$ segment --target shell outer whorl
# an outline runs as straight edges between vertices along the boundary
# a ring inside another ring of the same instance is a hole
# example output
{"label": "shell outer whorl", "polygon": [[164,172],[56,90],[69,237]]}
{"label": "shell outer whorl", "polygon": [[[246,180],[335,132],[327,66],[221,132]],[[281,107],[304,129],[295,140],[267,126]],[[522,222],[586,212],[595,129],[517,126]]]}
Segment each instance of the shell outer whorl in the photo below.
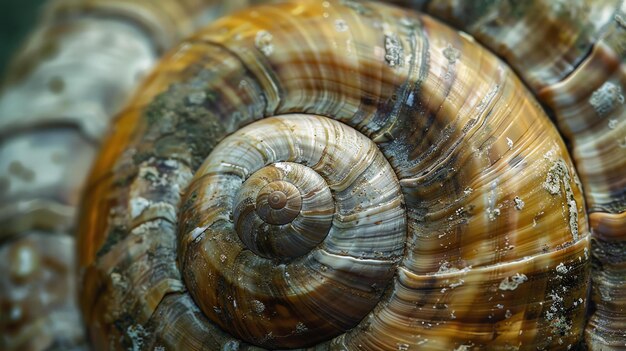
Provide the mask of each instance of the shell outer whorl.
{"label": "shell outer whorl", "polygon": [[[273,348],[310,346],[329,339],[355,326],[375,305],[394,274],[395,267],[403,253],[406,231],[402,195],[394,172],[374,143],[348,126],[324,117],[301,115],[287,115],[261,120],[241,129],[218,144],[198,171],[188,190],[194,199],[181,215],[182,228],[180,234],[182,270],[191,294],[207,316],[219,325],[251,343]],[[280,211],[293,204],[299,205],[299,213],[268,215],[271,198],[277,192],[283,195]],[[225,296],[232,296],[232,309],[223,305]],[[292,277],[306,277],[311,281],[305,284]]]}
{"label": "shell outer whorl", "polygon": [[[319,348],[381,350],[427,347],[433,350],[475,348],[565,349],[579,340],[584,322],[589,271],[587,219],[581,192],[565,145],[543,111],[508,67],[472,40],[430,18],[376,3],[301,1],[255,8],[218,21],[168,55],[133,105],[118,119],[120,134],[112,135],[94,171],[82,225],[81,266],[99,274],[86,275],[83,299],[86,318],[94,333],[114,342],[145,325],[147,340],[161,340],[169,346],[185,344],[176,334],[156,334],[162,330],[183,330],[222,347],[238,339],[269,347],[296,347],[324,341]],[[298,216],[263,215],[264,197],[258,191],[273,181],[287,181],[300,190],[302,203]],[[330,191],[319,199],[329,209],[310,218],[311,227],[295,225],[307,218],[304,179]],[[170,320],[169,306],[190,304],[191,296],[196,303],[182,318]],[[293,164],[322,177],[297,177],[297,168],[285,173],[284,166]],[[297,255],[282,245],[308,248]],[[292,229],[299,234],[272,241]],[[361,153],[352,163],[343,155]],[[207,336],[202,330],[224,330]],[[140,274],[146,266],[156,274]],[[339,143],[331,135],[346,137]],[[293,244],[305,238],[307,245]]]}

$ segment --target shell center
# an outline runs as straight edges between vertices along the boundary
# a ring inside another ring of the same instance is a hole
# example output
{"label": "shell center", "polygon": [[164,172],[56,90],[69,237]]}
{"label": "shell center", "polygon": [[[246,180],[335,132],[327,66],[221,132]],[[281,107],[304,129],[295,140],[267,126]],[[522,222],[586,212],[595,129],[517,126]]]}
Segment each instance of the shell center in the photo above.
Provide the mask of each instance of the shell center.
{"label": "shell center", "polygon": [[271,208],[276,209],[281,209],[285,207],[287,203],[287,198],[285,194],[283,192],[279,191],[274,191],[269,195],[268,202]]}
{"label": "shell center", "polygon": [[276,180],[262,187],[256,198],[256,212],[263,221],[269,224],[280,225],[286,224],[292,222],[300,213],[302,202],[302,196],[300,190],[293,184],[285,180]]}

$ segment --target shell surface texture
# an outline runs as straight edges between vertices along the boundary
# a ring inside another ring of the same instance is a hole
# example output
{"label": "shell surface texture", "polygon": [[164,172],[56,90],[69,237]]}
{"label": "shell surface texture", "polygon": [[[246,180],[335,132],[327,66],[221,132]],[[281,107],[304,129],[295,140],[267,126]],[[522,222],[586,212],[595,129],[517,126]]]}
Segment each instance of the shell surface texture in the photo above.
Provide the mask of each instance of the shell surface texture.
{"label": "shell surface texture", "polygon": [[[212,22],[167,52],[113,121],[86,182],[78,215],[76,253],[80,311],[93,349],[168,350],[579,350],[626,349],[626,125],[623,90],[626,85],[626,4],[620,1],[393,1],[397,6],[375,2],[297,0],[251,7]],[[41,255],[47,261],[59,260],[55,270],[32,265],[33,252],[62,252],[72,245],[47,243],[50,237],[38,233],[0,247],[0,287],[18,295],[19,285],[31,281],[50,291],[51,277],[75,263]],[[176,41],[159,19],[144,27],[156,43]],[[149,64],[138,59],[129,70]],[[188,0],[187,12],[201,3]],[[145,45],[135,49],[151,58]],[[28,172],[6,164],[23,177]],[[84,135],[103,134],[87,128]]]}
{"label": "shell surface texture", "polygon": [[472,39],[429,17],[378,3],[300,1],[252,8],[221,19],[196,34],[166,56],[116,122],[90,177],[81,218],[78,259],[83,278],[81,304],[92,340],[107,340],[119,346],[238,348],[371,350],[534,349],[570,349],[579,345],[585,326],[591,265],[590,234],[581,183],[563,138],[535,98],[507,65]]}

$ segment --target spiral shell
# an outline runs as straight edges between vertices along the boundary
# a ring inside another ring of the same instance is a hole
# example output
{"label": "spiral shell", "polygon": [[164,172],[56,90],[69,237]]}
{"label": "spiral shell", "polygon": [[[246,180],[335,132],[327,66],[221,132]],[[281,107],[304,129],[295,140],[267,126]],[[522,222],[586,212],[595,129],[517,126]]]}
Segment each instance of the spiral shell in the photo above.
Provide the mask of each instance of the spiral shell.
{"label": "spiral shell", "polygon": [[563,141],[537,102],[506,65],[469,38],[426,16],[375,3],[302,1],[254,8],[220,20],[180,45],[167,56],[114,124],[118,133],[110,135],[91,175],[80,225],[79,260],[83,279],[81,305],[95,345],[182,348],[293,348],[390,350],[426,347],[430,350],[572,348],[580,341],[584,325],[590,264],[588,223],[578,178]]}
{"label": "spiral shell", "polygon": [[[185,209],[181,215],[182,228],[179,235],[179,260],[189,291],[204,313],[222,328],[250,342],[270,347],[300,347],[305,339],[309,345],[326,340],[356,326],[375,306],[394,274],[395,268],[403,253],[406,227],[401,191],[393,170],[375,144],[363,135],[345,125],[323,117],[290,115],[265,119],[241,129],[220,143],[196,173],[188,189],[188,195],[193,201],[183,199]],[[268,215],[272,206],[277,213]]]}

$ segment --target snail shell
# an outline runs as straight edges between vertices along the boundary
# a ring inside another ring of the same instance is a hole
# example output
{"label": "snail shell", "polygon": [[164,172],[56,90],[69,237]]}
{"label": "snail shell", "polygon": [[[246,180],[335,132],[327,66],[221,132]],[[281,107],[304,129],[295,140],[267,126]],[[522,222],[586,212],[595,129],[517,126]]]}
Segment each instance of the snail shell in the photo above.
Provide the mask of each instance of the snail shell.
{"label": "snail shell", "polygon": [[134,348],[209,349],[303,348],[328,349],[405,350],[421,347],[433,350],[470,349],[566,349],[578,345],[584,328],[590,265],[588,220],[578,178],[564,142],[538,103],[509,67],[471,39],[430,18],[376,3],[302,1],[254,8],[214,22],[166,56],[116,122],[89,179],[81,216],[78,261],[82,275],[81,307],[94,345]]}

